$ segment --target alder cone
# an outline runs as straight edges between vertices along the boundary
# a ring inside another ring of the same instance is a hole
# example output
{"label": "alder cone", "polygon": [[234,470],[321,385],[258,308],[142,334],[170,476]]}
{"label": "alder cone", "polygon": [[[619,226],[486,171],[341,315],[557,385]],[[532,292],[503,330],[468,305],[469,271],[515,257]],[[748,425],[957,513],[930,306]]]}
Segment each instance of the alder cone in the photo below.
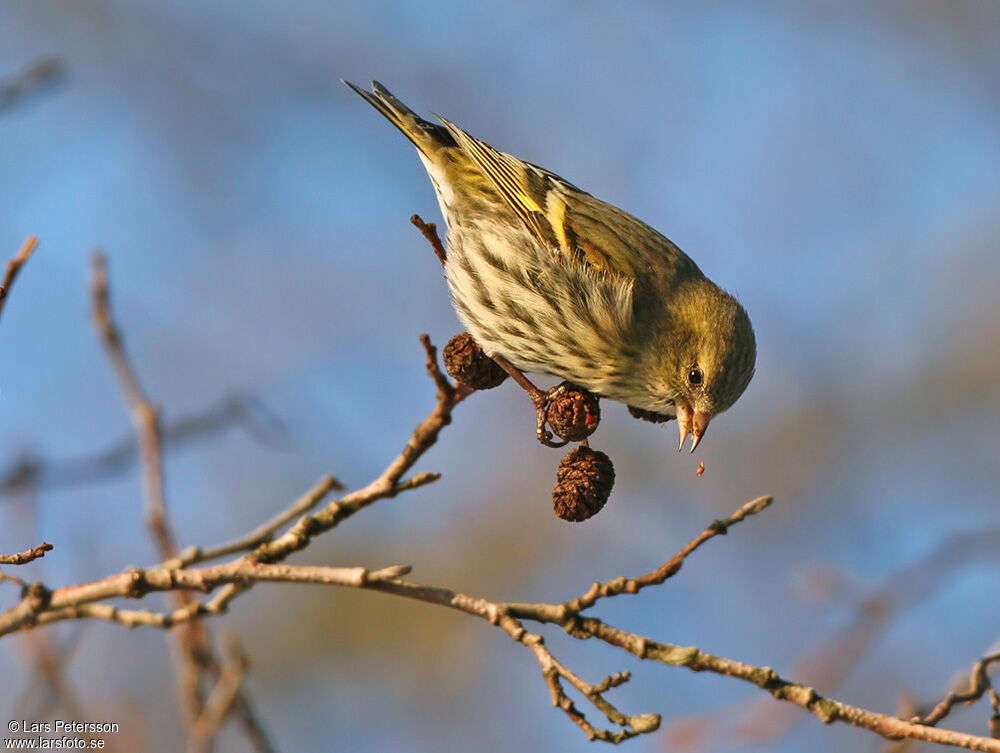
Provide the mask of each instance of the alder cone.
{"label": "alder cone", "polygon": [[557,470],[557,479],[553,494],[554,511],[557,516],[567,521],[578,522],[588,519],[598,513],[607,502],[615,480],[615,471],[610,458],[603,452],[584,446],[579,446],[566,455],[562,460]]}
{"label": "alder cone", "polygon": [[443,350],[442,356],[446,371],[452,378],[477,390],[486,390],[500,385],[509,376],[496,362],[485,353],[469,332],[463,332],[451,338]]}
{"label": "alder cone", "polygon": [[590,436],[598,427],[600,419],[599,398],[588,390],[564,381],[561,386],[564,390],[552,399],[546,412],[547,422],[555,434],[565,441],[580,441]]}

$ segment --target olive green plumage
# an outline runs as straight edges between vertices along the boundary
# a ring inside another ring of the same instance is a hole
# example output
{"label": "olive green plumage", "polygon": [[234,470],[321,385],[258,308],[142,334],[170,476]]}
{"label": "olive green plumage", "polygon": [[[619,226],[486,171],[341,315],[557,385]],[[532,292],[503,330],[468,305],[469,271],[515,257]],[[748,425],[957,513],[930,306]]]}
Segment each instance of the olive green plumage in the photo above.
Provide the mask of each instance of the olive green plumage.
{"label": "olive green plumage", "polygon": [[501,355],[525,371],[557,375],[601,395],[649,411],[677,417],[682,441],[691,434],[693,451],[712,417],[730,407],[745,390],[754,372],[755,340],[750,320],[738,301],[706,278],[695,263],[663,235],[627,213],[588,194],[549,171],[494,149],[441,117],[441,126],[421,119],[376,81],[372,93],[347,83],[413,142],[434,186],[448,230],[447,280],[458,316],[489,355]]}

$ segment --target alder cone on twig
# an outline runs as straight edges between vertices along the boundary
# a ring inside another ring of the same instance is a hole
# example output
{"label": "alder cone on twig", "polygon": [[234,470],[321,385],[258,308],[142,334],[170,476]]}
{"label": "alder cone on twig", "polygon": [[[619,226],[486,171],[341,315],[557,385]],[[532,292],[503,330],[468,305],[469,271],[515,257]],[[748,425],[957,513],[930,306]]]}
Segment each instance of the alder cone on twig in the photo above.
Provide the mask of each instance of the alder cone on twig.
{"label": "alder cone on twig", "polygon": [[580,522],[597,514],[607,502],[615,480],[615,471],[610,458],[604,453],[585,446],[579,446],[566,455],[561,461],[557,471],[557,480],[553,493],[554,510],[556,515],[562,519],[573,522]]}
{"label": "alder cone on twig", "polygon": [[565,441],[580,441],[591,435],[597,429],[600,419],[599,398],[591,392],[564,381],[561,385],[563,391],[553,397],[547,409],[546,418],[554,433]]}
{"label": "alder cone on twig", "polygon": [[486,390],[500,385],[509,376],[494,360],[487,355],[468,332],[463,332],[451,338],[443,350],[442,356],[446,371],[452,378],[477,390]]}

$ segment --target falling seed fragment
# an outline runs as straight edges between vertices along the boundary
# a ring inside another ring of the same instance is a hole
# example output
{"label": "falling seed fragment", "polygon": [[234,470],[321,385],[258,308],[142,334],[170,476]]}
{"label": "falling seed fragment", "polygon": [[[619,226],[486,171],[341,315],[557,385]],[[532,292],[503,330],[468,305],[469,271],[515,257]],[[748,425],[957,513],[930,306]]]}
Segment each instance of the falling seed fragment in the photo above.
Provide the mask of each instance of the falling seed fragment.
{"label": "falling seed fragment", "polygon": [[705,465],[704,461],[701,461],[697,470],[697,476],[702,476],[705,470]]}

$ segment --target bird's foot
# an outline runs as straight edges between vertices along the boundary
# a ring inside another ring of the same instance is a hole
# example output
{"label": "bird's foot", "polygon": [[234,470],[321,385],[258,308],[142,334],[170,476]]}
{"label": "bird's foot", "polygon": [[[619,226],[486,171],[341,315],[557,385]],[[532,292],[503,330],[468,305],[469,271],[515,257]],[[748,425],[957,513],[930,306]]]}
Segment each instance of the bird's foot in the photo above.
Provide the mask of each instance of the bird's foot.
{"label": "bird's foot", "polygon": [[547,414],[549,405],[554,398],[564,393],[566,389],[565,385],[560,385],[547,391],[543,391],[535,385],[525,376],[523,372],[501,356],[495,354],[492,359],[513,378],[525,391],[533,403],[536,413],[536,434],[539,442],[548,447],[557,448],[564,447],[569,441],[554,441],[552,432],[547,428]]}
{"label": "bird's foot", "polygon": [[547,426],[548,416],[548,410],[552,400],[566,391],[566,386],[561,384],[545,392],[535,388],[534,393],[529,393],[535,408],[537,421],[536,432],[539,441],[547,447],[556,448],[564,447],[568,444],[568,440],[555,441],[552,433]]}

